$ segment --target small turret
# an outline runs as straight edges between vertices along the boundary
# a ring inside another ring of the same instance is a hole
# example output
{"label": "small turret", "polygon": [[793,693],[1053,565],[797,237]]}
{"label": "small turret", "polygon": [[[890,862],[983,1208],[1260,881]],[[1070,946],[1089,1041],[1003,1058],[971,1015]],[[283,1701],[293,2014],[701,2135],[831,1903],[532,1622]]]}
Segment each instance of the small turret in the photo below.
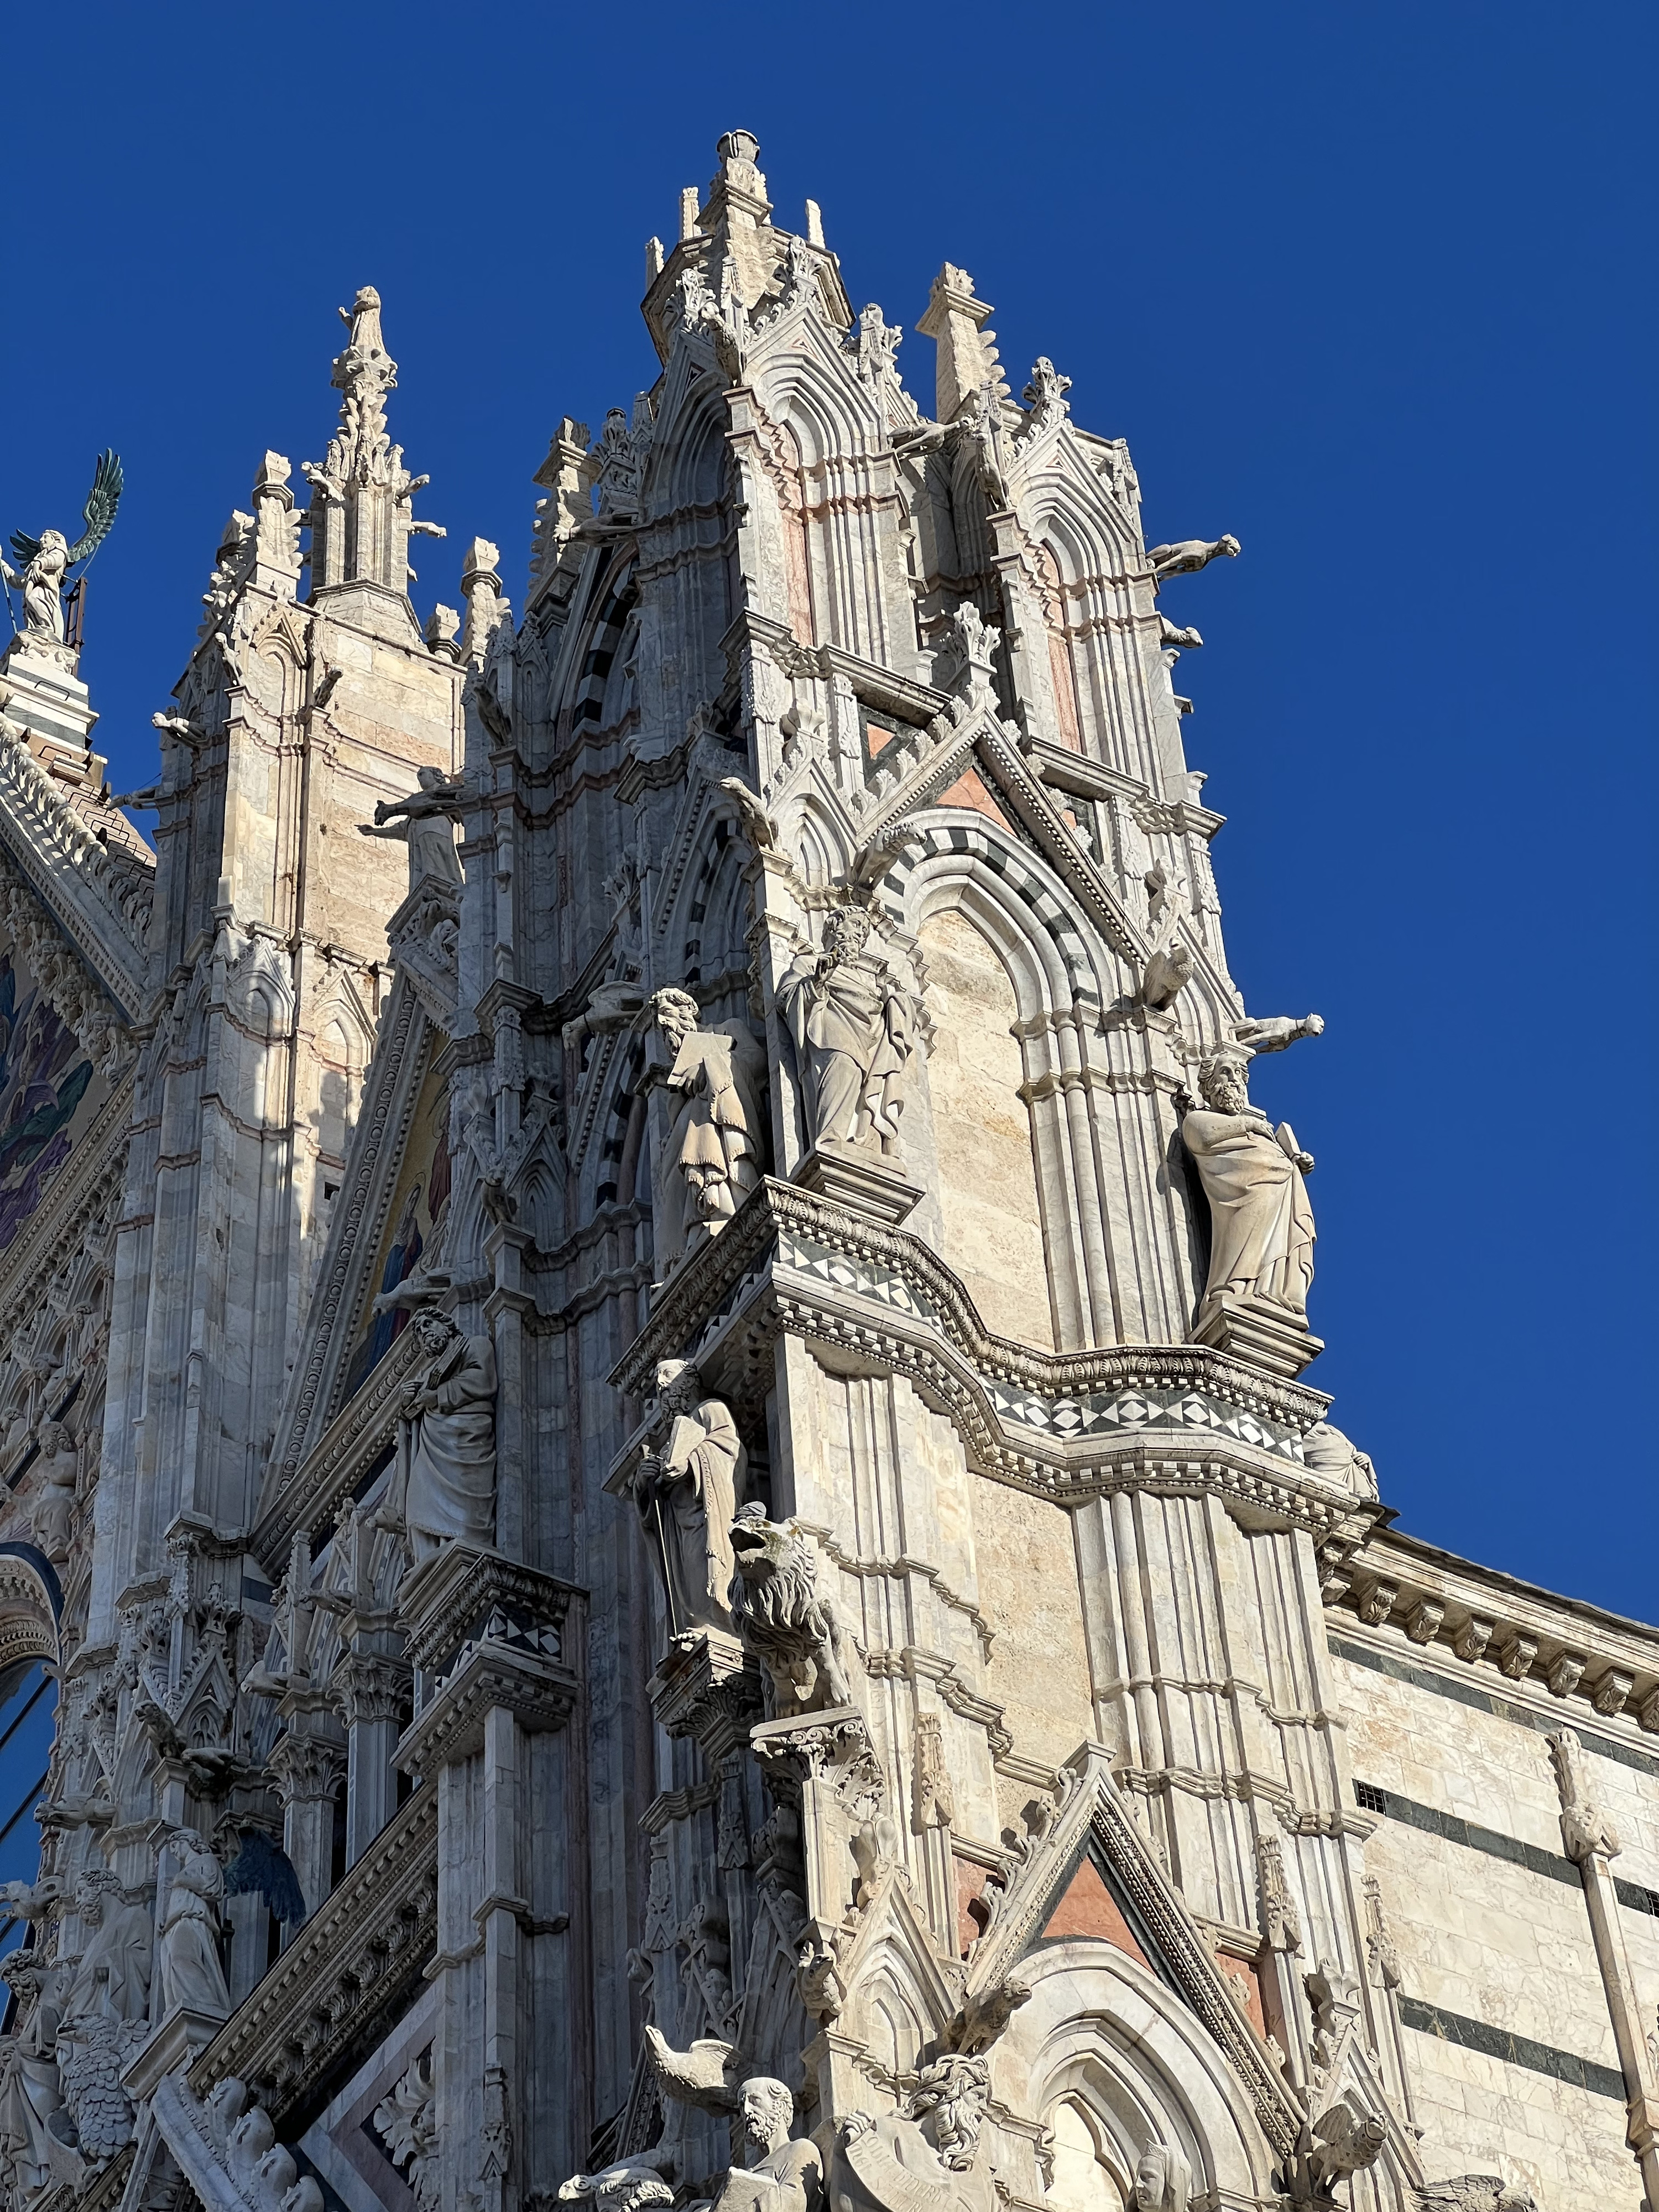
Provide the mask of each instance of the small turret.
{"label": "small turret", "polygon": [[401,447],[391,441],[386,422],[386,395],[395,387],[397,364],[386,350],[381,328],[380,294],[369,285],[359,289],[351,311],[339,310],[350,331],[348,345],[332,363],[332,385],[343,393],[339,425],[323,464],[303,465],[313,495],[308,519],[312,534],[310,597],[349,586],[370,586],[406,600],[409,579],[408,540],[412,534],[444,535],[441,526],[411,518],[412,496],[430,480],[405,471]]}

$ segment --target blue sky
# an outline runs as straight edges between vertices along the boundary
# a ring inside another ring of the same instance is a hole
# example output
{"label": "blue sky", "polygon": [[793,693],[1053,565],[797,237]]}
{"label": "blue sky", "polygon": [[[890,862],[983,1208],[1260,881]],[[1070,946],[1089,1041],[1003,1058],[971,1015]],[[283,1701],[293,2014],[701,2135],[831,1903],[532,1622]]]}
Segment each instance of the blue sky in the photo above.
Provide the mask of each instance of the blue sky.
{"label": "blue sky", "polygon": [[[1555,1588],[1652,1618],[1645,1554],[1654,1468],[1644,1419],[1655,1251],[1653,759],[1650,115],[1656,15],[1638,4],[1225,4],[761,9],[497,8],[138,8],[89,1],[9,17],[8,203],[0,385],[0,529],[74,520],[100,446],[122,451],[130,489],[92,577],[85,665],[118,788],[150,775],[149,720],[185,661],[221,526],[267,447],[315,459],[331,431],[337,307],[374,282],[402,375],[392,419],[447,542],[417,541],[417,605],[456,599],[460,549],[476,532],[496,538],[520,597],[537,466],[562,413],[599,423],[655,372],[637,307],[647,235],[673,236],[679,187],[708,180],[720,130],[752,127],[782,222],[817,198],[851,293],[912,331],[944,258],[975,274],[1017,392],[1039,352],[1070,375],[1079,418],[1132,443],[1151,537],[1237,534],[1244,556],[1169,588],[1167,611],[1207,641],[1180,664],[1190,758],[1229,823],[1214,848],[1233,964],[1254,1012],[1322,1012],[1327,1036],[1260,1066],[1255,1090],[1317,1156],[1315,1323],[1330,1347],[1312,1371],[1412,1531]],[[908,336],[899,364],[927,403],[933,348]]]}

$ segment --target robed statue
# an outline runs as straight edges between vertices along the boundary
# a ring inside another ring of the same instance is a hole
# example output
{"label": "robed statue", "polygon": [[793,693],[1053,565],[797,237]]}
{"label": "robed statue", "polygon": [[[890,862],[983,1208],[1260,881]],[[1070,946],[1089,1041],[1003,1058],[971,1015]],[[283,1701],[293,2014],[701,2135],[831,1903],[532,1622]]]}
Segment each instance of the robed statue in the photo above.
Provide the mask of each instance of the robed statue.
{"label": "robed statue", "polygon": [[58,530],[48,528],[37,538],[21,530],[11,533],[10,546],[22,566],[20,571],[0,557],[0,572],[8,586],[21,591],[26,635],[61,645],[66,636],[62,596],[69,569],[94,554],[112,526],[123,488],[120,459],[111,450],[98,457],[93,485],[83,510],[83,532],[72,546]]}
{"label": "robed statue", "polygon": [[1199,1079],[1202,1104],[1189,1103],[1181,1121],[1182,1137],[1196,1166],[1209,1206],[1212,1229],[1210,1263],[1199,1322],[1225,1299],[1254,1301],[1280,1308],[1298,1319],[1304,1317],[1313,1272],[1314,1222],[1304,1178],[1314,1167],[1313,1158],[1300,1149],[1288,1123],[1275,1127],[1249,1100],[1244,1050],[1237,1048],[1216,1052],[1202,1063]]}
{"label": "robed statue", "polygon": [[659,1412],[657,1427],[633,1477],[633,1493],[663,1575],[672,1637],[712,1627],[734,1633],[731,1601],[735,1559],[731,1529],[744,1471],[745,1452],[729,1408],[721,1399],[704,1396],[699,1371],[688,1362],[674,1358],[659,1364],[656,1377]]}
{"label": "robed statue", "polygon": [[801,955],[779,981],[777,1000],[793,1039],[805,1088],[810,1140],[873,1146],[888,1156],[897,1151],[904,1072],[913,1048],[915,1004],[871,944],[873,920],[862,907],[833,908],[825,921],[822,953]]}
{"label": "robed statue", "polygon": [[497,1376],[493,1343],[488,1334],[466,1334],[446,1315],[428,1306],[413,1323],[421,1357],[401,1398],[398,1459],[389,1497],[372,1517],[375,1526],[400,1532],[411,1562],[418,1565],[453,1540],[488,1547],[494,1538],[496,1472],[495,1404]]}

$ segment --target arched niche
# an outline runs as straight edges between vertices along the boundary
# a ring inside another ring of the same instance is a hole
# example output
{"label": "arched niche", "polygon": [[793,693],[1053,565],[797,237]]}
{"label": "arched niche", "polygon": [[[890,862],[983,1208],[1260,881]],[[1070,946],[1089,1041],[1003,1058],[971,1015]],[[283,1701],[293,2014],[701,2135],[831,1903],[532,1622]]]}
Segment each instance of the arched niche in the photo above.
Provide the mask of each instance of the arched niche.
{"label": "arched niche", "polygon": [[939,908],[923,920],[918,939],[927,962],[927,1001],[934,1032],[927,1066],[944,1258],[963,1281],[988,1328],[998,1334],[1052,1349],[1054,1342],[1041,1208],[1020,1042],[1018,999],[1006,964],[968,904]]}

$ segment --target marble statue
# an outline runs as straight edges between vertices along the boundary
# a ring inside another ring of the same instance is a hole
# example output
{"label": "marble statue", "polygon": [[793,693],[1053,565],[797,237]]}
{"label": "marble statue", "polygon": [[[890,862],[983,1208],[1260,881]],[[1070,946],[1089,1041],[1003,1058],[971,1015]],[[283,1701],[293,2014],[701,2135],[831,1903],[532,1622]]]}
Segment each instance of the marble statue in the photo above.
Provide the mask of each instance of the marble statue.
{"label": "marble statue", "polygon": [[0,1974],[15,1999],[19,2021],[0,2061],[0,2173],[9,2180],[13,2203],[44,2186],[50,2175],[53,2131],[50,2124],[63,2105],[58,2064],[58,2007],[56,1997],[54,1970],[29,1951],[18,1950],[0,1962]]}
{"label": "marble statue", "polygon": [[1191,540],[1157,545],[1148,549],[1147,556],[1158,582],[1173,576],[1200,571],[1216,557],[1237,557],[1242,550],[1238,540],[1228,533],[1215,541]]}
{"label": "marble statue", "polygon": [[150,1911],[142,1904],[125,1900],[117,1875],[107,1868],[92,1867],[82,1874],[75,1891],[75,1908],[89,1931],[64,1998],[63,2010],[65,2021],[107,2017],[131,2023],[143,2021],[147,2015],[152,1972],[153,1935]]}
{"label": "marble statue", "polygon": [[1199,1074],[1203,1106],[1188,1106],[1181,1122],[1182,1138],[1197,1167],[1212,1215],[1211,1260],[1200,1317],[1224,1297],[1258,1299],[1303,1316],[1313,1273],[1314,1224],[1304,1183],[1315,1162],[1298,1147],[1288,1123],[1277,1129],[1249,1101],[1243,1052],[1223,1050],[1205,1060]]}
{"label": "marble statue", "polygon": [[1169,2146],[1153,2142],[1140,2152],[1134,2171],[1133,2201],[1133,2212],[1188,2212],[1191,2187],[1190,2170],[1183,2154]]}
{"label": "marble statue", "polygon": [[165,1908],[157,1929],[156,1954],[159,1986],[158,2016],[163,2018],[179,2008],[225,2016],[231,2008],[220,1952],[224,1886],[223,1871],[214,1851],[194,1830],[176,1826],[169,1838],[174,1863]]}
{"label": "marble statue", "polygon": [[744,2162],[729,2168],[708,2200],[709,2212],[814,2212],[822,2187],[823,2170],[818,2151],[810,2139],[790,2140],[795,2099],[787,2084],[769,2076],[754,2076],[742,2082],[738,2108]]}
{"label": "marble statue", "polygon": [[31,1510],[30,1528],[33,1540],[53,1564],[60,1564],[70,1556],[71,1528],[78,1476],[78,1456],[68,1430],[60,1423],[48,1422],[39,1431],[38,1486]]}
{"label": "marble statue", "polygon": [[1231,1025],[1234,1041],[1251,1056],[1280,1051],[1303,1038],[1316,1038],[1322,1036],[1325,1025],[1322,1018],[1315,1012],[1302,1018],[1278,1017],[1237,1021]]}
{"label": "marble statue", "polygon": [[825,921],[823,951],[799,957],[778,982],[778,1001],[794,1042],[806,1094],[809,1134],[812,1141],[878,1146],[884,1155],[896,1152],[903,1100],[900,1086],[913,1046],[914,1004],[871,945],[873,921],[864,908],[844,905],[832,910]]}
{"label": "marble statue", "polygon": [[360,835],[405,842],[409,854],[409,886],[411,892],[424,878],[459,888],[465,878],[455,845],[453,826],[466,793],[460,780],[446,777],[434,767],[423,766],[417,770],[417,790],[401,800],[376,802],[374,824],[358,824]]}
{"label": "marble statue", "polygon": [[671,1218],[664,1225],[663,1246],[668,1256],[684,1252],[720,1231],[760,1180],[761,1112],[757,1092],[765,1055],[740,1019],[704,1028],[696,1000],[687,992],[673,988],[659,990],[651,1000],[654,1021],[675,1056],[665,1082],[680,1101],[665,1151],[678,1188],[665,1193]]}
{"label": "marble statue", "polygon": [[988,2070],[984,2058],[953,2053],[921,2069],[909,2092],[896,2112],[877,2118],[860,2110],[849,2112],[840,2120],[829,2189],[832,2212],[993,2212],[997,2200],[990,2171],[979,2154],[988,2094]]}
{"label": "marble statue", "polygon": [[0,557],[0,570],[7,585],[21,591],[26,635],[62,645],[65,634],[62,593],[69,569],[96,551],[112,526],[124,484],[119,457],[107,450],[97,460],[93,485],[83,510],[83,532],[72,546],[58,529],[46,529],[38,539],[21,531],[12,532],[10,544],[24,568],[19,572]]}
{"label": "marble statue", "polygon": [[424,1362],[410,1378],[402,1398],[398,1469],[387,1503],[371,1517],[376,1527],[402,1529],[407,1551],[416,1564],[435,1553],[444,1541],[455,1539],[488,1546],[493,1540],[495,1479],[495,1406],[496,1372],[493,1342],[489,1334],[465,1335],[450,1317],[428,1307],[412,1323]]}
{"label": "marble statue", "polygon": [[852,1698],[842,1659],[841,1626],[834,1600],[818,1587],[817,1553],[811,1540],[794,1522],[771,1522],[761,1504],[752,1502],[739,1510],[731,1530],[741,1604],[735,1607],[740,1638],[763,1663],[769,1679],[772,1711],[778,1716],[847,1705]]}
{"label": "marble statue", "polygon": [[655,1374],[659,1419],[651,1448],[642,1455],[633,1481],[633,1493],[663,1575],[672,1637],[712,1626],[732,1632],[731,1598],[734,1565],[732,1528],[746,1457],[728,1406],[718,1397],[704,1397],[699,1371],[687,1361],[677,1359],[661,1362]]}

